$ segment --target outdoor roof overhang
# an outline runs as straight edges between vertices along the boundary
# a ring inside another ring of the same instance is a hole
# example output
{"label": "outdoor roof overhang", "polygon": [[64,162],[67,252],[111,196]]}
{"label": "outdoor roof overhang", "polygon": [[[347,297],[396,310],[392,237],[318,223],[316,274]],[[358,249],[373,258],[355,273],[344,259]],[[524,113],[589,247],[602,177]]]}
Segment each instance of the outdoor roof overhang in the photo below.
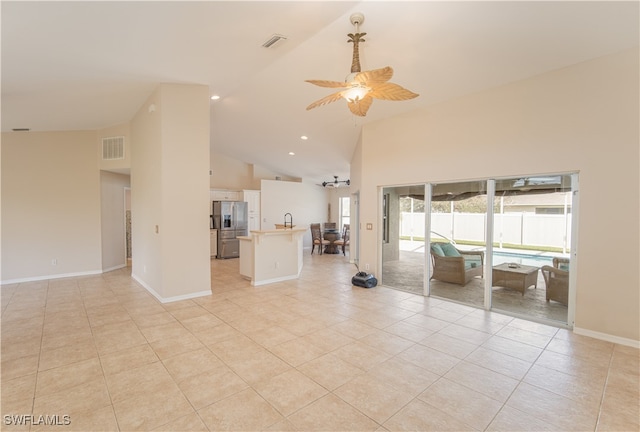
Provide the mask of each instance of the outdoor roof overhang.
{"label": "outdoor roof overhang", "polygon": [[[545,194],[559,192],[566,192],[571,191],[571,180],[570,175],[554,175],[552,176],[543,176],[521,177],[505,179],[497,179],[495,183],[495,196],[500,197],[535,194]],[[486,194],[486,181],[468,181],[436,184],[432,184],[432,201],[458,201],[481,195]],[[407,186],[405,191],[403,187],[397,188],[398,192],[401,197],[410,197],[417,199],[424,200],[424,190],[422,186],[415,185],[411,186]]]}

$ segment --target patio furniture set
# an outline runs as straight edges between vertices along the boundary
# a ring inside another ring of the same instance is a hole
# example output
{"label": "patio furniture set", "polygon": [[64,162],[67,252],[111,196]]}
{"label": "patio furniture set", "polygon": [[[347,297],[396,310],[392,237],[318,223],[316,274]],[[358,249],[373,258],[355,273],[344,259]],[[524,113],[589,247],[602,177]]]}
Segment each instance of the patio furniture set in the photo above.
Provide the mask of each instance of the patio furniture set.
{"label": "patio furniture set", "polygon": [[[532,286],[536,289],[538,280],[538,270],[542,272],[546,287],[546,298],[547,302],[551,300],[567,305],[568,301],[569,260],[565,258],[553,258],[553,266],[538,267],[512,263],[505,263],[497,265],[492,268],[492,278],[493,286],[498,286],[519,291],[523,296],[528,288]],[[433,270],[431,278],[445,282],[457,284],[464,286],[473,278],[477,276],[484,277],[484,251],[466,251],[458,249],[451,243],[433,242],[430,248]]]}

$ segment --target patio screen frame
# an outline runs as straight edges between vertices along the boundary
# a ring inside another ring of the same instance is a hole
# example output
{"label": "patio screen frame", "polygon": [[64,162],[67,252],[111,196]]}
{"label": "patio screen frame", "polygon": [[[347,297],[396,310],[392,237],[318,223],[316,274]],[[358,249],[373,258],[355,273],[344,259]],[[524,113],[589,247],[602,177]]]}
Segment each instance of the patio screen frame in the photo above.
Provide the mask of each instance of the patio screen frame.
{"label": "patio screen frame", "polygon": [[[577,251],[579,214],[579,172],[566,172],[564,173],[542,174],[531,174],[520,176],[497,177],[472,180],[448,181],[445,183],[454,183],[476,181],[485,181],[487,190],[487,202],[485,232],[485,239],[493,239],[495,214],[492,204],[495,196],[496,182],[521,177],[570,176],[571,206],[571,246],[569,252],[570,257],[568,302],[566,323],[561,323],[569,328],[573,328],[575,322],[576,288],[578,257]],[[484,310],[492,310],[491,298],[492,288],[493,241],[486,241],[484,279]],[[431,271],[429,250],[431,246],[431,235],[425,235],[425,242],[423,296],[431,297]],[[428,182],[424,184],[425,219],[425,233],[431,233],[431,211],[426,209],[431,209],[434,185],[446,182]],[[539,321],[549,324],[549,320],[544,320],[529,316],[524,316],[500,310],[498,312],[517,316],[530,321]],[[561,322],[553,321],[552,325],[557,325]],[[380,254],[380,267],[382,264],[382,259]],[[383,187],[378,191],[382,193]]]}

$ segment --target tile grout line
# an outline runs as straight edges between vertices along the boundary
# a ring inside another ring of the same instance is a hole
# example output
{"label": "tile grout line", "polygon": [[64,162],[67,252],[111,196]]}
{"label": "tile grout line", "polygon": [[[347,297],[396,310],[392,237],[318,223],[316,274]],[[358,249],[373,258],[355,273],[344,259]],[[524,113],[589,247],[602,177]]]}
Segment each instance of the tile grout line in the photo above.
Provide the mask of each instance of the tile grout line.
{"label": "tile grout line", "polygon": [[[36,378],[34,383],[32,403],[31,406],[31,413],[33,414],[35,406],[36,394],[38,386],[38,381],[40,377],[40,363],[42,356],[42,350],[44,338],[44,332],[46,320],[46,310],[49,299],[50,280],[47,280],[46,292],[45,299],[45,303],[43,308],[42,325],[40,337],[40,347],[38,353],[38,360],[36,368]],[[29,428],[31,430],[31,424]]]}
{"label": "tile grout line", "polygon": [[[87,319],[92,338],[92,340],[101,369],[105,387],[109,398],[111,411],[117,427],[118,431],[122,430],[115,410],[115,406],[113,400],[106,376],[106,372],[104,368],[101,355],[96,342],[94,330],[94,326],[92,326],[86,308],[85,296],[83,294],[81,289],[80,294]],[[104,282],[107,286],[108,290],[113,293],[113,292],[108,281],[104,279]],[[126,309],[125,310],[131,319],[131,317]],[[118,303],[120,306],[120,301],[118,298]]]}
{"label": "tile grout line", "polygon": [[597,431],[600,424],[601,417],[607,390],[607,386],[611,372],[611,368],[612,368],[615,349],[615,345],[613,345],[611,351],[608,368],[607,367],[607,372],[603,386],[599,404],[598,409],[598,414],[596,418],[595,426],[594,427],[594,431]]}

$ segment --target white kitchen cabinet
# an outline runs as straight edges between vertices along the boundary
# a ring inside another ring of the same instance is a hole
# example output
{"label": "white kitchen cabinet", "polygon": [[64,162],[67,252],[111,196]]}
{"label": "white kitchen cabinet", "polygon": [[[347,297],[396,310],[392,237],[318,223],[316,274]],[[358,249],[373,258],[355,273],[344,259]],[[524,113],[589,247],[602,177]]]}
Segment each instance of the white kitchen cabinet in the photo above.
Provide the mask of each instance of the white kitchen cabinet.
{"label": "white kitchen cabinet", "polygon": [[240,194],[238,191],[220,190],[211,190],[210,193],[211,201],[240,201]]}
{"label": "white kitchen cabinet", "polygon": [[249,231],[261,229],[260,206],[261,192],[258,190],[243,190],[243,201],[247,202],[248,214],[248,227]]}
{"label": "white kitchen cabinet", "polygon": [[211,229],[210,232],[210,256],[212,257],[216,257],[217,255],[217,230],[215,229]]}
{"label": "white kitchen cabinet", "polygon": [[260,213],[260,198],[261,192],[258,190],[243,190],[243,201],[247,202],[248,212],[249,216],[253,213]]}
{"label": "white kitchen cabinet", "polygon": [[255,230],[259,230],[261,229],[261,225],[260,214],[258,213],[259,214],[249,215],[248,218],[248,230],[251,231]]}

